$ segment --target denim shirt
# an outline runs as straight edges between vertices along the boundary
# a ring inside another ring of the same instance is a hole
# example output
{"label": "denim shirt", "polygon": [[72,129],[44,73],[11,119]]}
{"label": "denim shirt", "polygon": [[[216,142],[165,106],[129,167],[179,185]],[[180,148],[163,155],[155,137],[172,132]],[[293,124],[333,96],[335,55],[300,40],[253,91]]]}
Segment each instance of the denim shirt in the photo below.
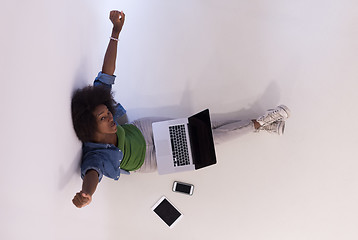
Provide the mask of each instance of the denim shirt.
{"label": "denim shirt", "polygon": [[[120,164],[123,158],[123,154],[121,150],[115,146],[111,144],[94,143],[90,142],[84,142],[82,148],[82,152],[81,175],[82,179],[83,179],[87,171],[92,169],[98,172],[99,177],[99,181],[101,181],[103,176],[104,175],[115,180],[119,180],[120,174],[129,174],[129,172],[120,168]],[[110,75],[99,72],[98,76],[96,77],[93,85],[105,87],[111,90],[115,80],[115,75]],[[113,115],[115,121],[126,113],[126,111],[121,104],[118,103],[115,108],[115,112]]]}
{"label": "denim shirt", "polygon": [[115,146],[111,144],[94,143],[88,142],[83,144],[82,151],[81,177],[83,179],[87,171],[92,169],[97,171],[99,176],[99,181],[101,181],[103,176],[104,175],[115,180],[119,180],[120,174],[129,174],[129,172],[120,168],[120,164],[123,158],[123,154],[121,150]]}
{"label": "denim shirt", "polygon": [[[114,84],[116,76],[115,75],[111,75],[113,76],[101,72],[100,71],[94,81],[93,86],[99,86],[107,88],[110,90],[112,90],[112,85]],[[126,112],[126,111],[123,106],[119,103],[115,106],[115,112],[113,116],[115,121],[125,114]]]}

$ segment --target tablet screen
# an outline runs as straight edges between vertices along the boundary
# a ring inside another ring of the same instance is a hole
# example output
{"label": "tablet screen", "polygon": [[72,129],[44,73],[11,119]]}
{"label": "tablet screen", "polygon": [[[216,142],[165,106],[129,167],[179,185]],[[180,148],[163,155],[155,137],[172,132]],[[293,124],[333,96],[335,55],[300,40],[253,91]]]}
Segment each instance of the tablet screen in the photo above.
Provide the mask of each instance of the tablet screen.
{"label": "tablet screen", "polygon": [[175,224],[174,223],[182,217],[182,215],[168,200],[164,197],[163,197],[153,206],[152,210],[170,227],[171,227]]}

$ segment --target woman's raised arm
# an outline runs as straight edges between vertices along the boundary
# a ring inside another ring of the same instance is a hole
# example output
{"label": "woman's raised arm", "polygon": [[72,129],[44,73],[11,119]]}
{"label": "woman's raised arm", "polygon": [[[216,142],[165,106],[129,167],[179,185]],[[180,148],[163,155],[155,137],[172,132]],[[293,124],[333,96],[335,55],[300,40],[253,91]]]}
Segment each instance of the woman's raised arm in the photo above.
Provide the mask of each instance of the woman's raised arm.
{"label": "woman's raised arm", "polygon": [[121,12],[114,10],[109,13],[110,14],[109,18],[113,24],[113,27],[111,37],[106,51],[102,68],[102,72],[107,74],[109,75],[113,75],[115,70],[116,63],[117,49],[119,35],[122,29],[125,19],[125,15],[122,10]]}

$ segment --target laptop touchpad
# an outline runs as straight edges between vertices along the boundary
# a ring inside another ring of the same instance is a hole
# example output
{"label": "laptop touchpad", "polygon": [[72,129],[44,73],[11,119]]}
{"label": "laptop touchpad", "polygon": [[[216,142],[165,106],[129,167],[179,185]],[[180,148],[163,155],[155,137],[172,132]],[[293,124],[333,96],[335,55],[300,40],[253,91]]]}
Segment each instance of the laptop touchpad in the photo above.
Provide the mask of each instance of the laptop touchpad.
{"label": "laptop touchpad", "polygon": [[158,140],[156,143],[155,149],[156,151],[157,156],[166,156],[171,155],[171,149],[170,142],[169,142],[166,140]]}

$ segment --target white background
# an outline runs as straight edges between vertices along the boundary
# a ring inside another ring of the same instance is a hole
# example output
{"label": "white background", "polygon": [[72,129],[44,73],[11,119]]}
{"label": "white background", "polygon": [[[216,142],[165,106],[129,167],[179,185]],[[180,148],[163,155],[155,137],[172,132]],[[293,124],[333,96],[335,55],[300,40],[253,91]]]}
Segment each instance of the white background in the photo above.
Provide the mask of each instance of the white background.
{"label": "white background", "polygon": [[[358,209],[357,98],[358,60],[358,2],[353,0],[256,0],[252,1],[234,0],[187,0],[57,1],[42,0],[22,1],[5,1],[0,8],[1,40],[0,68],[1,72],[1,110],[0,239],[184,239],[244,239],[257,240],[326,239],[358,239]],[[76,139],[71,123],[70,102],[73,89],[90,84],[101,67],[111,30],[108,14],[111,9],[124,10],[127,16],[120,40],[116,73],[117,83],[114,88],[116,98],[127,108],[130,119],[147,116],[185,117],[209,106],[214,117],[252,118],[264,113],[266,109],[284,103],[292,109],[292,117],[287,121],[285,135],[281,137],[264,133],[251,134],[217,147],[218,164],[200,171],[162,176],[155,174],[133,174],[121,177],[118,182],[108,179],[101,182],[90,206],[83,209],[76,209],[71,201],[75,193],[81,189],[79,166],[81,143]],[[149,209],[163,195],[167,196],[185,216],[173,229],[169,229]],[[171,192],[171,186],[174,179],[195,184],[195,194],[190,197]]]}

